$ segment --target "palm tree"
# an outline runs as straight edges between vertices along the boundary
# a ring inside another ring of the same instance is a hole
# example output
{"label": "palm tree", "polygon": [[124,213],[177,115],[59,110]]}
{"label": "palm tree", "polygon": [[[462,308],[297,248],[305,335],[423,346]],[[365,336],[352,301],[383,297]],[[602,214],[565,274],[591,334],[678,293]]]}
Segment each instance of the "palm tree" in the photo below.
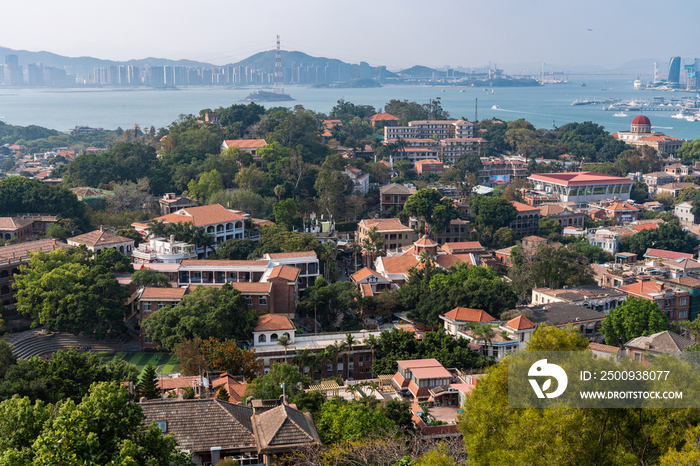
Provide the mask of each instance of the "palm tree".
{"label": "palm tree", "polygon": [[349,245],[349,249],[352,251],[355,264],[355,273],[357,273],[358,269],[357,256],[361,254],[362,250],[362,246],[359,244],[355,242],[354,242]]}
{"label": "palm tree", "polygon": [[203,232],[200,238],[201,244],[204,248],[205,257],[209,256],[208,255],[208,251],[210,247],[213,249],[213,247],[216,243],[216,240],[214,236],[209,235],[209,233],[205,232]]}
{"label": "palm tree", "polygon": [[302,374],[305,374],[305,369],[311,365],[311,361],[314,356],[312,351],[305,347],[304,349],[297,353],[292,360],[294,364],[299,364],[301,369]]}
{"label": "palm tree", "polygon": [[285,189],[284,185],[276,185],[273,191],[275,196],[278,198],[278,201],[281,200],[281,196],[285,194]]}
{"label": "palm tree", "polygon": [[420,264],[424,264],[426,268],[429,268],[433,266],[434,262],[434,257],[430,251],[426,249],[427,250],[424,250],[420,253],[419,258]]}
{"label": "palm tree", "polygon": [[343,344],[347,356],[346,359],[347,372],[349,375],[349,367],[350,357],[353,347],[353,346],[356,342],[356,341],[352,334],[348,333]]}
{"label": "palm tree", "polygon": [[367,267],[371,269],[372,267],[374,256],[375,254],[379,255],[383,252],[384,240],[383,235],[379,232],[377,227],[373,225],[367,232],[364,237],[362,241],[362,246],[368,254],[368,262]]}
{"label": "palm tree", "polygon": [[287,347],[291,345],[291,341],[290,337],[286,336],[282,336],[278,338],[277,343],[279,345],[283,347],[284,348],[285,364],[287,361]]}
{"label": "palm tree", "polygon": [[374,364],[375,360],[375,351],[379,346],[379,339],[378,339],[373,335],[369,335],[369,337],[364,340],[364,343],[366,347],[370,349],[371,353],[372,359],[371,363]]}
{"label": "palm tree", "polygon": [[345,389],[346,389],[347,392],[350,392],[354,399],[356,394],[358,390],[358,386],[354,384],[347,384]]}
{"label": "palm tree", "polygon": [[166,224],[163,222],[158,220],[154,220],[151,224],[149,228],[150,236],[155,237],[161,237],[165,235],[166,231]]}
{"label": "palm tree", "polygon": [[329,360],[333,365],[332,375],[335,376],[337,372],[337,358],[342,351],[343,351],[343,347],[336,341],[335,343],[326,347],[325,352]]}
{"label": "palm tree", "polygon": [[477,341],[485,341],[486,345],[490,347],[492,343],[492,339],[494,335],[493,327],[489,325],[477,325],[472,328],[471,332]]}

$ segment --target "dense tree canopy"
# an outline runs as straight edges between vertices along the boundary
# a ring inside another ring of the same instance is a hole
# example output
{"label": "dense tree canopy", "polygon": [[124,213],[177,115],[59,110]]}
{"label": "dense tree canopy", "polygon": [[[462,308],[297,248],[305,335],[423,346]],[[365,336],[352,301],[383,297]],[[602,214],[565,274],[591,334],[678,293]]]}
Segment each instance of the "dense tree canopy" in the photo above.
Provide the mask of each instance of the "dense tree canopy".
{"label": "dense tree canopy", "polygon": [[643,230],[634,235],[624,238],[620,244],[619,249],[622,252],[630,252],[636,254],[641,259],[646,252],[648,248],[652,248],[670,251],[689,253],[693,253],[695,249],[700,243],[697,239],[691,236],[679,226],[669,223],[659,224],[659,228]]}
{"label": "dense tree canopy", "polygon": [[661,311],[656,303],[640,298],[628,297],[621,305],[610,311],[603,322],[601,332],[605,338],[606,344],[613,346],[621,346],[633,339],[640,336],[648,336],[668,329],[668,317]]}
{"label": "dense tree canopy", "polygon": [[126,308],[123,304],[127,292],[117,281],[113,273],[98,259],[94,261],[78,250],[66,252],[62,250],[56,250],[49,253],[40,252],[32,253],[28,264],[20,266],[21,274],[17,275],[13,286],[16,291],[17,311],[30,317],[37,325],[42,325],[49,329],[77,334],[83,333],[103,337],[107,332],[122,329]]}
{"label": "dense tree canopy", "polygon": [[[27,397],[33,401],[38,400],[53,403],[66,398],[80,399],[84,396],[92,383],[99,382],[118,382],[129,381],[136,382],[138,371],[136,366],[119,359],[102,358],[92,353],[88,353],[72,351],[57,351],[50,360],[43,360],[39,358],[12,360],[3,365],[2,376],[0,380],[0,400],[6,400],[15,395]],[[6,342],[0,344],[6,346]]]}
{"label": "dense tree canopy", "polygon": [[496,318],[503,312],[515,306],[517,299],[509,284],[498,276],[491,268],[469,266],[465,263],[460,263],[446,270],[438,267],[423,267],[412,270],[406,283],[399,289],[404,306],[409,310],[409,317],[435,325],[441,324],[439,316],[457,307],[466,307],[484,310]]}
{"label": "dense tree canopy", "polygon": [[528,300],[531,290],[538,287],[548,287],[554,289],[558,289],[564,286],[575,286],[593,284],[593,276],[586,255],[577,248],[570,246],[562,246],[556,247],[548,245],[541,245],[533,254],[519,246],[510,251],[513,264],[509,271],[509,275],[513,289],[522,300]]}
{"label": "dense tree canopy", "polygon": [[189,461],[187,455],[176,450],[177,443],[173,437],[165,435],[155,424],[149,425],[144,423],[145,417],[140,406],[132,402],[126,388],[117,384],[99,383],[91,386],[88,394],[81,400],[68,400],[53,407],[40,404],[30,405],[28,399],[15,398],[0,403],[0,409],[5,415],[0,426],[4,443],[0,458],[0,464],[16,465],[23,464],[44,465],[48,464],[61,465],[104,465],[185,466]]}
{"label": "dense tree canopy", "polygon": [[419,190],[408,198],[404,206],[404,213],[421,218],[437,232],[449,226],[450,222],[458,217],[458,213],[452,200],[446,199],[436,190],[424,188]]}
{"label": "dense tree canopy", "polygon": [[53,215],[60,215],[65,219],[73,219],[82,231],[88,231],[89,225],[86,205],[78,200],[74,194],[64,187],[56,186],[51,186],[38,180],[21,177],[11,177],[0,181],[0,211],[5,215],[10,215],[22,213],[41,213]]}
{"label": "dense tree canopy", "polygon": [[166,306],[154,312],[143,321],[143,328],[158,345],[168,348],[175,348],[181,341],[198,337],[204,340],[213,337],[223,340],[230,339],[246,340],[251,337],[253,329],[257,323],[257,313],[248,310],[245,300],[238,290],[232,288],[230,284],[225,284],[221,288],[201,286],[196,288],[193,292],[185,296],[181,302],[174,306]]}
{"label": "dense tree canopy", "polygon": [[245,396],[253,396],[257,399],[278,399],[283,393],[282,383],[285,385],[284,393],[291,398],[301,393],[311,383],[311,379],[300,373],[297,367],[286,363],[274,363],[268,373],[257,377],[246,387]]}
{"label": "dense tree canopy", "polygon": [[509,227],[512,221],[516,220],[517,210],[509,201],[501,198],[488,196],[474,196],[470,202],[471,219],[477,230],[488,241],[497,230],[503,227]]}
{"label": "dense tree canopy", "polygon": [[452,336],[445,333],[444,329],[425,333],[422,339],[416,339],[414,333],[395,328],[389,331],[383,331],[373,344],[375,354],[372,369],[375,374],[394,374],[397,370],[397,361],[404,360],[435,358],[445,367],[464,369],[481,368],[488,366],[490,362],[478,353],[470,349],[468,340],[461,338],[456,339]]}

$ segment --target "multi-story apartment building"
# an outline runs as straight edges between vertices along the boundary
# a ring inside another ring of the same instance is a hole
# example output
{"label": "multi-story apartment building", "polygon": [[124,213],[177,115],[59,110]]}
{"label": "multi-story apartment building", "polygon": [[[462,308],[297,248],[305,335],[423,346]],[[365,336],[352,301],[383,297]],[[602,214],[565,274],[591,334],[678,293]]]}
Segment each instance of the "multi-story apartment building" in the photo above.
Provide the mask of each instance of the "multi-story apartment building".
{"label": "multi-story apartment building", "polygon": [[358,243],[361,244],[372,228],[376,227],[378,233],[381,234],[384,240],[383,250],[389,252],[395,252],[405,247],[411,246],[416,239],[416,232],[411,228],[402,224],[398,218],[390,218],[388,219],[363,219],[358,224]]}
{"label": "multi-story apartment building", "polygon": [[416,188],[412,186],[410,187],[394,183],[380,187],[380,206],[382,211],[386,211],[393,207],[398,209],[402,209],[409,196],[416,193]]}
{"label": "multi-story apartment building", "polygon": [[527,162],[520,160],[507,160],[494,157],[486,159],[482,159],[482,167],[477,174],[477,180],[478,184],[486,186],[493,186],[499,184],[508,183],[519,179],[524,180],[528,178]]}
{"label": "multi-story apartment building", "polygon": [[384,127],[385,135],[385,140],[388,144],[400,138],[404,140],[409,146],[395,156],[407,159],[413,163],[418,160],[425,160],[431,158],[438,158],[445,162],[453,163],[462,155],[469,153],[481,153],[482,146],[488,142],[484,138],[474,138],[473,123],[463,120],[424,120],[409,122],[408,126],[388,126]]}
{"label": "multi-story apartment building", "polygon": [[619,290],[631,296],[641,298],[656,303],[664,314],[667,316],[670,322],[685,321],[689,320],[690,302],[690,293],[682,288],[669,286],[668,284],[654,280],[642,281],[619,287]]}
{"label": "multi-story apartment building", "polygon": [[517,210],[517,215],[515,220],[510,224],[510,228],[519,236],[524,237],[524,236],[537,234],[539,230],[540,210],[538,207],[534,207],[515,201],[511,201],[511,203]]}
{"label": "multi-story apartment building", "polygon": [[[169,214],[157,218],[154,220],[165,223],[176,223],[191,224],[206,232],[215,239],[214,250],[218,244],[231,239],[239,239],[250,238],[251,231],[246,231],[245,220],[249,218],[248,214],[238,211],[229,210],[218,204],[204,206],[183,208]],[[147,235],[151,226],[150,222],[133,222],[132,227],[138,231]],[[200,246],[197,251],[199,257],[204,257],[205,253],[204,247]]]}

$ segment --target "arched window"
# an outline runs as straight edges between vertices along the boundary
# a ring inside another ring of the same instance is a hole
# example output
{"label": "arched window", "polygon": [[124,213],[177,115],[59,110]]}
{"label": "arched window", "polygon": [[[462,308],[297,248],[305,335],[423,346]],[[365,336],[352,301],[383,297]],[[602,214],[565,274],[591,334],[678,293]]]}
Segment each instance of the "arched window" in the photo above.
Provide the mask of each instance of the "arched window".
{"label": "arched window", "polygon": [[213,226],[209,226],[207,229],[207,232],[210,233],[214,233],[215,230]]}
{"label": "arched window", "polygon": [[273,342],[273,341],[277,341],[278,337],[279,336],[275,333],[273,333],[270,337],[270,341]]}
{"label": "arched window", "polygon": [[243,223],[239,221],[240,222],[236,222],[235,227],[237,229],[239,229],[243,227]]}
{"label": "arched window", "polygon": [[15,275],[20,273],[20,272],[17,268],[13,268],[11,272],[12,275]]}
{"label": "arched window", "polygon": [[227,223],[226,226],[226,231],[232,231],[233,229],[233,223]]}
{"label": "arched window", "polygon": [[9,272],[6,270],[2,270],[0,273],[0,278],[5,278],[9,276]]}
{"label": "arched window", "polygon": [[217,224],[216,231],[219,232],[223,232],[224,230],[224,225],[220,224],[218,226]]}
{"label": "arched window", "polygon": [[9,287],[5,285],[1,288],[0,289],[0,295],[5,295],[10,293],[10,291]]}
{"label": "arched window", "polygon": [[262,334],[260,335],[259,336],[258,341],[259,343],[266,342],[266,335]]}
{"label": "arched window", "polygon": [[286,332],[282,334],[284,335],[283,336],[287,338],[290,338],[290,334]]}
{"label": "arched window", "polygon": [[5,240],[9,240],[11,239],[11,235],[8,233],[6,233],[5,236]]}
{"label": "arched window", "polygon": [[120,253],[124,254],[125,250],[124,251],[124,246],[120,246],[119,249]]}

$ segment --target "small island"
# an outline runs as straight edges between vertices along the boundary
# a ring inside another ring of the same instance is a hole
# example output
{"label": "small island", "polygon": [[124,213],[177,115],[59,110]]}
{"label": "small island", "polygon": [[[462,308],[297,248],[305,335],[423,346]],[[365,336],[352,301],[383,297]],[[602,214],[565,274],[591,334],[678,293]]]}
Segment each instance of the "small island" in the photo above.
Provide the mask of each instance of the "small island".
{"label": "small island", "polygon": [[290,96],[286,94],[282,94],[273,92],[259,90],[250,94],[245,98],[240,101],[253,102],[266,102],[287,101],[291,101],[295,100]]}

